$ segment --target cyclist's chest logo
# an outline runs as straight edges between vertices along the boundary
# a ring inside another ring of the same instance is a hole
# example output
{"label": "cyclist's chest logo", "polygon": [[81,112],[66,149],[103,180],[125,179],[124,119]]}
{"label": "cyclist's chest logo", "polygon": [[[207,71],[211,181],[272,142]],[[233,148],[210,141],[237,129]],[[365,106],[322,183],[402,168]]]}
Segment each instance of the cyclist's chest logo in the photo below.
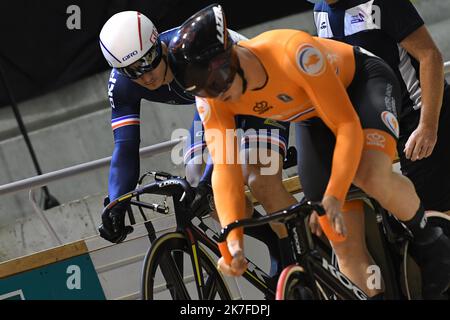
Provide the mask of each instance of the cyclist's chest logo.
{"label": "cyclist's chest logo", "polygon": [[264,113],[273,108],[273,106],[269,106],[268,102],[266,101],[262,101],[260,102],[256,102],[255,106],[253,107],[253,111],[259,114],[260,115],[264,114]]}

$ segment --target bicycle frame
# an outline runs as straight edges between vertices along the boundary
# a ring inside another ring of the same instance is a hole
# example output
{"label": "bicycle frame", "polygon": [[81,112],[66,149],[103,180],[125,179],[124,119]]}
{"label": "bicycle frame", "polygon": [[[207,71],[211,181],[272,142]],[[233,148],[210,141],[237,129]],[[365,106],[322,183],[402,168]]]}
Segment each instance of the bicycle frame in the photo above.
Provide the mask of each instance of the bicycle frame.
{"label": "bicycle frame", "polygon": [[366,294],[345,276],[333,266],[331,262],[321,255],[317,251],[312,240],[312,236],[307,226],[306,221],[312,210],[323,211],[317,204],[305,204],[299,203],[284,210],[262,218],[252,219],[245,219],[232,223],[223,229],[218,241],[224,241],[231,230],[238,227],[253,226],[264,224],[271,221],[280,220],[285,222],[295,259],[298,265],[302,266],[306,273],[309,283],[309,287],[314,289],[314,294],[317,300],[321,296],[316,281],[319,281],[330,289],[339,297],[343,299],[364,300],[368,298]]}
{"label": "bicycle frame", "polygon": [[[200,275],[201,267],[197,254],[199,250],[199,243],[211,250],[217,257],[221,256],[218,246],[218,242],[223,242],[231,228],[262,225],[275,220],[284,220],[287,227],[293,253],[298,264],[304,267],[309,280],[310,287],[315,289],[314,293],[318,298],[320,294],[316,281],[332,290],[339,297],[345,299],[368,299],[363,291],[354,284],[345,276],[335,268],[331,262],[318,252],[317,247],[320,247],[321,243],[312,239],[306,220],[312,210],[324,210],[314,205],[297,204],[287,209],[271,215],[255,219],[245,219],[234,223],[224,228],[220,236],[200,219],[197,215],[189,210],[189,204],[193,198],[193,191],[189,185],[184,179],[166,174],[162,174],[163,180],[158,180],[126,194],[105,207],[104,213],[120,202],[127,201],[131,204],[139,207],[144,218],[146,220],[141,207],[144,207],[165,214],[169,213],[167,208],[156,204],[150,204],[139,201],[139,195],[144,193],[165,195],[172,197],[176,219],[177,231],[182,233],[190,243],[189,252],[191,256],[197,289],[200,295],[204,286],[203,279]],[[243,277],[264,294],[266,298],[271,299],[275,298],[276,285],[275,280],[247,258],[249,265]],[[374,208],[381,217],[378,221],[379,232],[383,233],[383,229],[390,226],[383,222],[387,219],[387,213],[377,205],[376,201],[371,201]],[[388,237],[397,233],[387,229],[387,238],[383,238],[383,246],[385,250],[391,251],[393,247],[388,244],[399,238],[393,240]],[[145,224],[151,244],[157,238],[151,221],[146,221]],[[391,257],[388,261],[390,272],[394,269]],[[171,270],[163,271],[165,277],[171,275]],[[182,261],[177,261],[177,266],[182,267]],[[130,214],[130,221],[134,221],[134,217]],[[395,296],[400,291],[395,288]],[[137,201],[131,198],[137,197]]]}
{"label": "bicycle frame", "polygon": [[[177,227],[177,231],[182,232],[191,243],[190,252],[193,259],[193,267],[196,273],[199,273],[200,263],[197,258],[198,246],[200,242],[218,257],[222,256],[218,247],[218,235],[196,215],[182,207],[176,205],[176,198],[173,196],[175,214]],[[249,259],[247,257],[248,264],[248,268],[242,276],[260,291],[269,299],[273,299],[275,296],[275,286],[270,284],[271,277]],[[196,279],[196,284],[203,286],[204,284],[200,282],[200,285]]]}
{"label": "bicycle frame", "polygon": [[320,281],[321,285],[325,285],[342,299],[363,300],[367,300],[367,295],[342,273],[334,267],[332,263],[316,251],[312,239],[311,235],[305,221],[306,217],[294,219],[287,222],[286,225],[291,243],[297,263],[305,269],[310,288],[315,288],[314,293],[317,299],[321,296],[319,289],[315,282]]}
{"label": "bicycle frame", "polygon": [[[154,173],[159,175],[159,179],[130,192],[109,203],[104,210],[104,214],[109,212],[111,208],[120,203],[125,201],[132,205],[139,207],[141,211],[143,207],[164,214],[169,212],[158,205],[152,205],[138,200],[140,194],[158,194],[172,197],[176,223],[177,231],[183,233],[185,237],[190,243],[189,252],[192,258],[192,267],[194,271],[195,281],[199,294],[202,295],[204,285],[203,278],[199,276],[201,269],[200,262],[197,255],[199,243],[210,249],[217,257],[221,256],[218,246],[218,236],[215,231],[205,224],[195,213],[191,212],[186,204],[192,202],[193,196],[191,188],[184,179],[163,173]],[[249,259],[247,259],[249,264],[247,269],[243,276],[247,280],[256,288],[264,294],[266,298],[271,299],[275,298],[276,285],[270,276]],[[145,226],[148,232],[148,236],[151,244],[156,238],[156,234],[152,222],[147,219]],[[172,273],[169,267],[168,270],[162,270],[165,276],[171,276]],[[184,262],[177,260],[177,267],[181,268]],[[133,213],[129,211],[130,222],[134,220]],[[145,220],[145,215],[141,212]],[[136,196],[137,200],[133,200]]]}

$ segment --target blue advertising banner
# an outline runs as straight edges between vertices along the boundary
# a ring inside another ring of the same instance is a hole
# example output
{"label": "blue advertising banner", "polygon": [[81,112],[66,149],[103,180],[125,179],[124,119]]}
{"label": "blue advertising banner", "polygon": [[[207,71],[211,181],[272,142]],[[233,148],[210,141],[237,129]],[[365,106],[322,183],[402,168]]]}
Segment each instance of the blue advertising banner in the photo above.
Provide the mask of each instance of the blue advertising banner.
{"label": "blue advertising banner", "polygon": [[74,257],[11,276],[0,280],[0,299],[27,300],[106,300],[105,296],[89,254],[82,254],[84,255]]}

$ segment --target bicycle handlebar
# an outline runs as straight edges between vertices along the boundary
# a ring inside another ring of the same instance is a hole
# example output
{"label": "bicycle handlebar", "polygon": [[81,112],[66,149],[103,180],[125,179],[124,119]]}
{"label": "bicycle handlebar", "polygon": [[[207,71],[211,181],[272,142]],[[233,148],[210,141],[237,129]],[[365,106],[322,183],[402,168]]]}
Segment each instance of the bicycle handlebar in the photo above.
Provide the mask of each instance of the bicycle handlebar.
{"label": "bicycle handlebar", "polygon": [[324,209],[320,203],[309,201],[305,203],[298,203],[288,208],[263,217],[253,218],[238,220],[222,228],[218,242],[224,242],[230,232],[234,229],[241,227],[251,227],[269,223],[269,222],[277,220],[289,220],[294,217],[305,218],[315,211],[319,214],[319,222],[324,232],[329,239],[336,242],[340,242],[346,239],[345,237],[335,232],[329,222]]}
{"label": "bicycle handlebar", "polygon": [[170,196],[177,194],[181,194],[181,200],[185,201],[189,204],[194,198],[194,192],[192,188],[186,180],[179,177],[171,176],[166,179],[159,181],[155,181],[125,194],[110,202],[103,210],[103,214],[108,214],[111,210],[113,208],[120,203],[127,202],[132,198],[142,194],[156,194]]}

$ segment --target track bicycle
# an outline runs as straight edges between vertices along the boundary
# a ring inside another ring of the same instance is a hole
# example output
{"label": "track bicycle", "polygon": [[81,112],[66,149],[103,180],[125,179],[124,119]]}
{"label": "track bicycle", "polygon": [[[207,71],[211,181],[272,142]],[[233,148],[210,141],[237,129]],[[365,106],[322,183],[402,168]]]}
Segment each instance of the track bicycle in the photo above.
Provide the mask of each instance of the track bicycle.
{"label": "track bicycle", "polygon": [[[125,201],[129,203],[128,215],[131,225],[136,223],[130,206],[137,207],[143,217],[151,245],[145,257],[141,277],[141,290],[143,299],[231,299],[231,294],[221,273],[217,271],[212,255],[219,257],[220,253],[217,243],[225,239],[214,228],[204,222],[204,218],[208,216],[208,212],[191,212],[189,207],[194,195],[194,191],[184,178],[161,172],[151,172],[141,176],[140,185],[146,176],[153,176],[155,181],[144,185],[124,195],[106,206],[104,212]],[[367,299],[366,295],[339,271],[332,250],[328,244],[310,233],[307,221],[309,207],[303,203],[269,216],[242,220],[224,230],[242,226],[248,228],[280,219],[286,222],[290,234],[293,253],[299,264],[290,266],[281,275],[280,280],[285,283],[282,287],[287,289],[277,289],[277,277],[272,277],[249,259],[249,266],[243,276],[268,299],[280,298],[285,299],[301,298],[330,299]],[[411,235],[398,220],[358,189],[349,191],[348,199],[364,199],[375,215],[374,232],[380,239],[374,258],[379,263],[377,257],[381,256],[386,299],[412,299],[409,286],[409,276],[407,270],[407,250]],[[145,217],[144,209],[148,209],[164,214],[169,214],[169,208],[166,202],[162,204],[148,203],[140,200],[141,194],[157,194],[172,198],[177,231],[168,233],[157,238],[152,222]],[[449,235],[450,223],[448,216],[443,214],[428,217],[429,223],[441,226],[446,234]]]}
{"label": "track bicycle", "polygon": [[[241,227],[251,227],[275,221],[284,222],[287,228],[292,250],[296,263],[286,267],[282,271],[277,284],[276,300],[364,300],[368,299],[367,295],[344,275],[339,270],[335,261],[323,253],[318,246],[317,238],[311,234],[308,224],[310,214],[315,210],[321,218],[325,216],[325,212],[320,204],[303,201],[286,209],[261,218],[253,218],[237,221],[223,228],[218,241],[224,241],[231,230]],[[380,206],[375,200],[370,198],[357,188],[353,188],[349,193],[348,200],[362,199],[368,202],[376,216],[376,221],[381,239],[381,249],[384,253],[383,277],[386,283],[385,294],[385,299],[412,299],[409,286],[410,278],[407,271],[408,245],[412,238],[411,234],[399,221]],[[449,235],[450,221],[449,216],[442,214],[434,214],[427,217],[430,223],[442,227],[445,233]]]}
{"label": "track bicycle", "polygon": [[[129,203],[128,214],[131,225],[135,224],[134,214],[131,208],[136,206],[142,215],[151,245],[148,250],[142,267],[141,282],[142,299],[148,300],[159,299],[187,300],[191,299],[206,300],[217,299],[228,300],[232,298],[229,288],[221,273],[217,270],[215,261],[211,255],[219,257],[220,253],[217,242],[218,238],[218,233],[214,227],[205,223],[204,219],[208,216],[208,212],[191,212],[189,208],[194,196],[194,190],[184,178],[161,172],[150,172],[141,177],[140,184],[145,176],[153,176],[155,181],[143,185],[106,205],[103,212],[105,214],[115,206],[121,203]],[[165,200],[163,204],[143,202],[139,197],[144,194],[156,194],[172,198],[174,214],[176,223],[176,231],[164,234],[157,238],[152,221],[147,219],[144,209],[148,209],[165,215],[169,214],[169,207]],[[266,299],[274,299],[277,279],[272,277],[260,267],[249,259],[249,267],[243,276],[247,280],[256,288],[263,293]]]}

